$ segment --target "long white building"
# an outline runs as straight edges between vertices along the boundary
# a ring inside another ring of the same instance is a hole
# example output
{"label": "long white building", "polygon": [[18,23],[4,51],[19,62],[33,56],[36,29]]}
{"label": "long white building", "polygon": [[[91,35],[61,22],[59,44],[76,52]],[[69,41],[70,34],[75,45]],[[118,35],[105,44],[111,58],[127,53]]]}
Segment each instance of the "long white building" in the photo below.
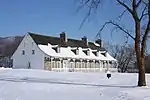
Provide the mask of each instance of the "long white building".
{"label": "long white building", "polygon": [[56,37],[48,36],[32,33],[27,33],[24,37],[22,41],[12,56],[13,62],[13,68],[36,69],[41,69],[53,71],[74,71],[93,72],[97,72],[109,70],[113,71],[117,71],[117,60],[115,59],[103,48],[102,41],[99,39],[94,42],[88,42],[88,39],[85,37],[81,38],[81,40],[79,40],[67,38],[66,34],[64,32],[60,34],[60,37]]}

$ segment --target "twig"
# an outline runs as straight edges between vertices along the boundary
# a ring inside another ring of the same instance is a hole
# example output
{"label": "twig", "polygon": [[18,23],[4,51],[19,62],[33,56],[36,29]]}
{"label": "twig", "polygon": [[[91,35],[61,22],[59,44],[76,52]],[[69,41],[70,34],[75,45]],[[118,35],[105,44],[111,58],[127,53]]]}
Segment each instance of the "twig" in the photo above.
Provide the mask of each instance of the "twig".
{"label": "twig", "polygon": [[118,24],[112,21],[107,21],[109,22],[105,22],[105,24],[101,27],[97,35],[97,37],[99,33],[100,34],[102,31],[106,26],[106,25],[111,24],[116,27],[120,29],[122,31],[128,35],[130,36],[128,37],[130,37],[134,40],[136,39],[130,34],[132,33],[130,33],[126,30],[123,28]]}

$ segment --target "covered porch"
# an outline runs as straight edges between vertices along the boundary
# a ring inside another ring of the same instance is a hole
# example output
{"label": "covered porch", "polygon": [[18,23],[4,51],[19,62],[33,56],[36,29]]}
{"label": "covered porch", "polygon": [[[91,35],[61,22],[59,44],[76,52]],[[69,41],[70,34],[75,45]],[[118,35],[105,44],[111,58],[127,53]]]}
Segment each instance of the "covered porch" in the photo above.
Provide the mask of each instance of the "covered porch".
{"label": "covered porch", "polygon": [[60,58],[52,57],[45,57],[44,62],[44,68],[45,70],[54,71],[60,72],[64,71],[69,72],[105,72],[106,70],[110,70],[116,72],[117,70],[117,62],[112,60],[112,61],[103,60],[87,59],[83,59],[67,58],[62,58],[58,57]]}

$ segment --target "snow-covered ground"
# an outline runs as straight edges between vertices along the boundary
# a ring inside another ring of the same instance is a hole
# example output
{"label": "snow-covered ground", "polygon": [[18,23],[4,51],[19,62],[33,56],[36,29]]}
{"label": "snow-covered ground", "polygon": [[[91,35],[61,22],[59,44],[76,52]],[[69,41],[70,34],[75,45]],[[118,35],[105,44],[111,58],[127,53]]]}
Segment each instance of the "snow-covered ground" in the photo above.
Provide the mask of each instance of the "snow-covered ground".
{"label": "snow-covered ground", "polygon": [[137,83],[137,74],[125,74],[113,73],[111,78],[107,79],[105,73],[91,73],[69,72],[51,72],[39,70],[11,69],[0,69],[0,100],[150,100],[150,75],[147,75],[148,85],[147,87],[136,87]]}

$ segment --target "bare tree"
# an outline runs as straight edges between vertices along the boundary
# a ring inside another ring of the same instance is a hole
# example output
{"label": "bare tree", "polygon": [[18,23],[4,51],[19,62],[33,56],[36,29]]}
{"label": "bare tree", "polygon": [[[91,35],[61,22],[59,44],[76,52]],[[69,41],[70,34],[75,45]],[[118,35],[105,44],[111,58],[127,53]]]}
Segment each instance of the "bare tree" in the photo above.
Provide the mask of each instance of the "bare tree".
{"label": "bare tree", "polygon": [[[113,30],[118,30],[118,29],[124,33],[128,35],[128,37],[132,38],[133,39],[135,44],[134,49],[135,47],[136,57],[137,65],[139,70],[138,81],[138,86],[146,86],[145,71],[145,57],[147,42],[148,38],[150,35],[150,0],[113,0],[116,1],[123,9],[124,7],[124,11],[118,16],[118,19],[121,19],[123,15],[124,17],[125,12],[128,12],[131,16],[131,17],[134,21],[134,25],[135,31],[134,29],[134,34],[129,31],[129,29],[127,29],[124,27],[119,23],[114,20],[110,20],[104,23],[105,24],[101,27],[99,33],[98,31],[98,35],[100,35],[102,31],[107,25],[111,25],[115,27],[114,28]],[[103,3],[101,2],[105,0],[79,0],[81,5],[80,6],[79,8],[81,8],[85,6],[88,7],[88,12],[83,21],[81,25],[81,27],[86,20],[91,14],[93,11],[98,10],[98,7]]]}
{"label": "bare tree", "polygon": [[135,57],[135,53],[134,46],[132,45],[123,45],[113,44],[115,45],[111,44],[108,44],[108,47],[107,48],[110,52],[113,57],[118,60],[118,67],[119,71],[124,73],[125,72],[126,72],[130,69],[135,69],[135,66],[134,66],[136,58]]}
{"label": "bare tree", "polygon": [[145,62],[146,67],[144,68],[146,68],[146,72],[149,73],[150,73],[150,66],[149,68],[150,64],[150,55],[147,55],[145,61],[146,59],[146,64]]}

